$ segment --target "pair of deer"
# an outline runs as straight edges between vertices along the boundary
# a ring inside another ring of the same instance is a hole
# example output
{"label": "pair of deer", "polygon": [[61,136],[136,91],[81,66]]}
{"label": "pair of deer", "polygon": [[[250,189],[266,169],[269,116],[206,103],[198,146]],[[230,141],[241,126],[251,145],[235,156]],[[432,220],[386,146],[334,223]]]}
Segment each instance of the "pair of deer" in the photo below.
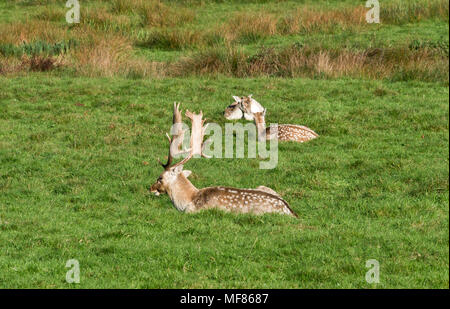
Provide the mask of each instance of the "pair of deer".
{"label": "pair of deer", "polygon": [[[183,170],[183,165],[195,156],[205,156],[203,152],[205,144],[203,143],[205,128],[202,112],[196,114],[186,111],[186,116],[191,120],[192,130],[190,141],[190,148],[186,150],[180,149],[184,138],[184,131],[181,126],[182,120],[179,104],[174,103],[173,120],[173,133],[172,138],[166,133],[169,143],[169,151],[167,163],[160,163],[165,170],[149,190],[156,195],[167,193],[175,207],[179,210],[190,213],[213,208],[239,213],[251,213],[255,214],[276,213],[298,217],[285,200],[275,191],[265,186],[260,186],[255,189],[241,189],[225,187],[209,187],[198,190],[188,179],[191,171]],[[260,105],[249,96],[244,98],[234,97],[236,102],[227,108],[239,109],[242,113],[240,118],[244,117],[248,120],[254,119],[258,128],[258,135],[261,139],[266,130],[264,119],[265,111],[256,111],[257,105],[253,101]],[[303,138],[293,139],[299,127],[302,131],[302,136],[318,136],[313,131],[303,126],[287,125],[278,125],[277,129],[286,132],[278,135],[279,140],[294,140],[302,142],[307,139]],[[178,163],[172,164],[173,157],[182,153],[189,154]],[[268,140],[275,136],[267,136]],[[235,114],[240,114],[236,109]],[[227,118],[227,110],[224,114]]]}
{"label": "pair of deer", "polygon": [[[250,95],[246,97],[233,96],[235,102],[228,106],[225,110],[224,115],[226,119],[231,120],[241,119],[243,118],[249,121],[254,121],[258,132],[258,138],[270,140],[276,137],[280,141],[293,141],[302,143],[318,137],[318,134],[312,130],[304,126],[288,124],[277,125],[266,127],[265,118],[266,110]],[[274,127],[275,131],[270,129]]]}

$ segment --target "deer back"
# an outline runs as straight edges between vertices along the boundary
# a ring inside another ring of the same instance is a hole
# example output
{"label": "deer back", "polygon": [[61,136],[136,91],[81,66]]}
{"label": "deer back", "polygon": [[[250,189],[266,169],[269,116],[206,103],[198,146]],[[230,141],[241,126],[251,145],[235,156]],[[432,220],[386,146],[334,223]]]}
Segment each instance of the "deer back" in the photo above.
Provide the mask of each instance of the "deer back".
{"label": "deer back", "polygon": [[272,213],[286,214],[297,217],[293,210],[289,207],[288,203],[278,196],[270,193],[269,192],[256,189],[241,189],[225,187],[207,187],[199,190],[195,197],[193,199],[193,210],[196,211],[204,209],[217,208],[227,211],[239,213],[251,213],[255,214]]}

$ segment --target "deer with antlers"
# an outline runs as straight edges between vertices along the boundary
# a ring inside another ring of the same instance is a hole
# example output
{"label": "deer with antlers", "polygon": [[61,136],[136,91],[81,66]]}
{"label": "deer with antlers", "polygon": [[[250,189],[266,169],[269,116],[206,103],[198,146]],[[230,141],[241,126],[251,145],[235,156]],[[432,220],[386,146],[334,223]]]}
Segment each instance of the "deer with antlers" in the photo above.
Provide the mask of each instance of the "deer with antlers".
{"label": "deer with antlers", "polygon": [[[185,212],[190,213],[213,208],[231,212],[260,214],[267,213],[277,213],[297,217],[295,213],[289,206],[276,192],[269,188],[261,186],[256,189],[241,189],[218,186],[198,189],[187,179],[192,171],[183,170],[183,165],[187,163],[194,155],[195,143],[202,145],[203,134],[199,134],[199,130],[204,131],[203,123],[200,114],[195,116],[188,112],[187,115],[191,120],[193,130],[188,155],[183,159],[177,163],[173,164],[173,158],[175,153],[179,153],[179,147],[173,143],[178,137],[171,138],[168,134],[169,144],[169,151],[167,163],[163,164],[160,162],[164,170],[155,183],[151,186],[150,191],[156,195],[167,193],[175,207],[179,210]],[[177,113],[178,109],[175,104],[173,113]]]}

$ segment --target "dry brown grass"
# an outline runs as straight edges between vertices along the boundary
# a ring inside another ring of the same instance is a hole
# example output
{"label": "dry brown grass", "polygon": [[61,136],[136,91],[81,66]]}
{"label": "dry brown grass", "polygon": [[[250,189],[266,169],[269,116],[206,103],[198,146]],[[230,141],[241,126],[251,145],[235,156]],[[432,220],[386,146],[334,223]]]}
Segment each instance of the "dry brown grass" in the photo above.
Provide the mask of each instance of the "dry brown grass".
{"label": "dry brown grass", "polygon": [[67,10],[65,7],[46,6],[34,16],[36,17],[34,18],[47,21],[53,21],[55,22],[60,21],[64,21]]}
{"label": "dry brown grass", "polygon": [[157,48],[162,49],[175,50],[193,47],[203,46],[205,43],[205,35],[203,32],[183,29],[170,29],[164,28],[162,29],[156,29],[148,33],[145,37],[141,37],[137,42],[137,45],[142,46],[149,48]]}
{"label": "dry brown grass", "polygon": [[353,8],[348,8],[336,10],[323,11],[306,7],[300,8],[280,18],[278,25],[278,32],[282,34],[307,33],[317,31],[334,31],[338,27],[341,29],[346,29],[352,27],[362,26],[366,24],[365,18],[366,10],[363,5]]}
{"label": "dry brown grass", "polygon": [[91,42],[84,44],[70,54],[71,60],[71,67],[75,68],[77,74],[84,76],[102,76],[106,77],[119,76],[127,76],[139,78],[148,77],[165,77],[165,64],[158,62],[144,60],[135,58],[132,53],[132,44],[130,40],[124,37],[115,35],[108,36],[95,36],[91,38]]}
{"label": "dry brown grass", "polygon": [[24,70],[21,67],[21,61],[15,57],[4,57],[0,56],[0,74],[2,75],[6,75],[13,74]]}
{"label": "dry brown grass", "polygon": [[112,3],[112,12],[121,14],[128,13],[132,13],[140,15],[144,25],[155,27],[171,27],[191,22],[195,19],[195,12],[185,7],[176,6],[176,5],[170,7],[158,0],[114,0]]}
{"label": "dry brown grass", "polygon": [[277,24],[278,20],[276,16],[263,12],[238,12],[230,20],[220,27],[219,32],[227,41],[232,41],[241,38],[256,38],[274,35],[277,33]]}
{"label": "dry brown grass", "polygon": [[130,30],[132,25],[131,21],[129,17],[125,15],[118,15],[110,13],[106,8],[100,7],[98,8],[89,8],[85,9],[84,15],[82,19],[81,18],[81,23],[89,26],[94,29],[106,32],[110,32],[121,31],[125,32]]}
{"label": "dry brown grass", "polygon": [[120,72],[120,69],[123,63],[131,53],[132,47],[130,41],[122,37],[116,36],[108,36],[106,37],[93,37],[90,42],[85,43],[72,53],[73,58],[75,61],[73,65],[76,67],[78,72],[89,76],[98,74],[104,76],[112,76],[116,73]]}
{"label": "dry brown grass", "polygon": [[191,57],[183,58],[171,67],[170,74],[174,76],[203,75],[211,75],[221,74],[236,77],[251,77],[268,76],[291,77],[327,77],[334,78],[346,76],[351,77],[378,78],[407,78],[428,80],[428,79],[448,81],[448,58],[425,49],[416,51],[403,47],[387,49],[373,49],[358,51],[345,49],[331,50],[304,48],[293,46],[279,51],[272,49],[263,49],[257,54],[250,57],[239,51],[233,49],[222,52],[216,49],[205,51]]}
{"label": "dry brown grass", "polygon": [[380,10],[381,22],[384,23],[399,24],[411,22],[416,22],[427,19],[434,18],[445,20],[449,19],[449,0],[430,0],[408,1],[396,1],[392,1],[386,4],[380,6]]}
{"label": "dry brown grass", "polygon": [[225,50],[218,48],[214,48],[206,51],[202,51],[194,56],[181,58],[180,60],[170,65],[168,71],[170,76],[178,77],[179,76],[199,75],[222,74],[230,76],[242,76],[248,68],[246,64],[248,58],[242,50],[231,48]]}
{"label": "dry brown grass", "polygon": [[21,58],[13,57],[4,57],[0,56],[0,74],[5,75],[16,74],[22,72],[27,72],[31,71],[38,72],[46,72],[54,70],[62,67],[66,65],[65,60],[63,56],[53,56],[35,55],[31,56],[27,55],[23,55]]}
{"label": "dry brown grass", "polygon": [[[233,41],[241,39],[253,40],[264,37],[275,35],[283,35],[303,33],[324,32],[332,32],[338,29],[343,30],[363,27],[368,25],[365,19],[367,9],[362,5],[355,7],[351,7],[329,10],[323,10],[311,7],[305,6],[280,16],[263,11],[257,12],[241,12],[237,13],[227,22],[219,27],[217,32],[228,41]],[[433,18],[448,19],[449,13],[449,4],[448,0],[423,0],[413,2],[397,1],[381,6],[381,10],[382,22],[389,23],[415,22],[425,19]]]}
{"label": "dry brown grass", "polygon": [[[235,41],[253,41],[267,36],[319,32],[332,32],[336,29],[350,29],[367,25],[365,21],[366,8],[362,6],[323,11],[309,6],[281,14],[262,11],[236,13],[226,22],[211,29],[178,27],[195,20],[195,13],[186,7],[167,5],[157,0],[115,0],[96,7],[85,7],[81,24],[70,26],[60,23],[66,12],[64,8],[49,6],[31,20],[0,25],[0,43],[17,45],[38,41],[53,43],[74,39],[79,43],[66,54],[55,57],[38,55],[19,57],[0,57],[0,74],[30,70],[47,71],[62,67],[71,68],[80,75],[97,76],[115,76],[153,77],[221,74],[238,77],[269,76],[298,77],[338,77],[343,76],[377,78],[399,76],[448,80],[448,55],[437,55],[432,49],[420,48],[415,50],[404,47],[385,49],[359,50],[338,49],[332,50],[315,47],[300,48],[295,46],[281,50],[263,49],[255,55],[249,55],[234,46]],[[428,18],[448,18],[448,0],[420,0],[413,2],[394,1],[382,7],[383,22],[396,23],[416,21]],[[133,57],[133,40],[142,46],[170,50],[194,48],[201,49],[199,53],[181,59],[173,63],[161,63]]]}
{"label": "dry brown grass", "polygon": [[53,56],[49,56],[35,55],[30,57],[28,56],[22,56],[22,66],[31,71],[37,71],[42,72],[51,71],[63,66],[64,61],[62,56],[55,57]]}
{"label": "dry brown grass", "polygon": [[301,33],[308,33],[316,31],[333,31],[338,27],[345,29],[351,27],[366,25],[365,18],[366,9],[362,6],[359,7],[325,11],[304,7],[285,14],[284,16],[277,16],[273,14],[262,11],[258,12],[241,12],[237,13],[227,22],[219,28],[218,32],[228,41],[233,41],[240,39],[254,40],[260,38],[275,35],[281,35]]}
{"label": "dry brown grass", "polygon": [[50,43],[54,43],[69,38],[66,30],[48,21],[31,20],[27,22],[17,22],[6,24],[2,24],[0,28],[0,33],[1,43],[12,44],[18,45],[18,44],[31,42],[39,39]]}
{"label": "dry brown grass", "polygon": [[[107,12],[100,10],[84,23],[72,27],[70,31],[53,22],[32,20],[26,23],[12,23],[0,28],[1,44],[8,44],[19,45],[30,42],[41,41],[54,43],[73,38],[78,42],[76,48],[69,50],[67,54],[56,56],[32,55],[25,55],[21,58],[0,56],[0,74],[11,74],[32,71],[50,71],[62,67],[66,67],[80,75],[89,76],[111,76],[118,75],[123,76],[148,77],[164,76],[164,66],[160,63],[147,61],[133,58],[131,40],[114,31],[101,31],[102,20],[107,20]],[[93,28],[93,23],[98,26]]]}

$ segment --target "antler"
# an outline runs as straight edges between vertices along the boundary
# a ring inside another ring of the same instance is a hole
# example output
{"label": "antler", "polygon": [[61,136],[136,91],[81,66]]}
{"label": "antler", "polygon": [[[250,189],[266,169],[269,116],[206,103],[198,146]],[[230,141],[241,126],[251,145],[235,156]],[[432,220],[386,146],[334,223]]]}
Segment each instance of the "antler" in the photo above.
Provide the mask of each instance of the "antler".
{"label": "antler", "polygon": [[202,111],[198,114],[193,114],[187,109],[185,115],[191,120],[192,126],[191,139],[192,155],[198,157],[202,156],[209,158],[209,156],[205,155],[203,151],[206,145],[212,141],[209,140],[203,143],[204,135],[208,124],[204,125],[206,119],[202,119],[203,115]]}
{"label": "antler", "polygon": [[[180,104],[174,103],[174,110],[173,119],[174,131],[172,139],[166,132],[166,135],[169,141],[169,151],[167,163],[163,164],[158,160],[165,170],[184,164],[194,156],[202,156],[207,157],[202,151],[204,147],[203,140],[206,126],[204,126],[205,120],[202,120],[203,115],[201,110],[199,114],[194,114],[187,110],[185,115],[191,120],[192,129],[190,141],[190,148],[184,151],[180,150],[184,137],[185,130],[182,130],[181,112],[179,111]],[[173,157],[182,153],[190,153],[182,160],[172,165]]]}
{"label": "antler", "polygon": [[169,141],[169,151],[167,163],[163,164],[158,158],[159,163],[163,166],[164,169],[169,169],[173,160],[173,157],[181,154],[189,152],[191,150],[181,150],[184,137],[185,130],[183,130],[182,125],[182,115],[179,109],[181,103],[174,102],[173,109],[173,124],[172,128],[173,138],[171,138],[166,132],[166,135]]}

